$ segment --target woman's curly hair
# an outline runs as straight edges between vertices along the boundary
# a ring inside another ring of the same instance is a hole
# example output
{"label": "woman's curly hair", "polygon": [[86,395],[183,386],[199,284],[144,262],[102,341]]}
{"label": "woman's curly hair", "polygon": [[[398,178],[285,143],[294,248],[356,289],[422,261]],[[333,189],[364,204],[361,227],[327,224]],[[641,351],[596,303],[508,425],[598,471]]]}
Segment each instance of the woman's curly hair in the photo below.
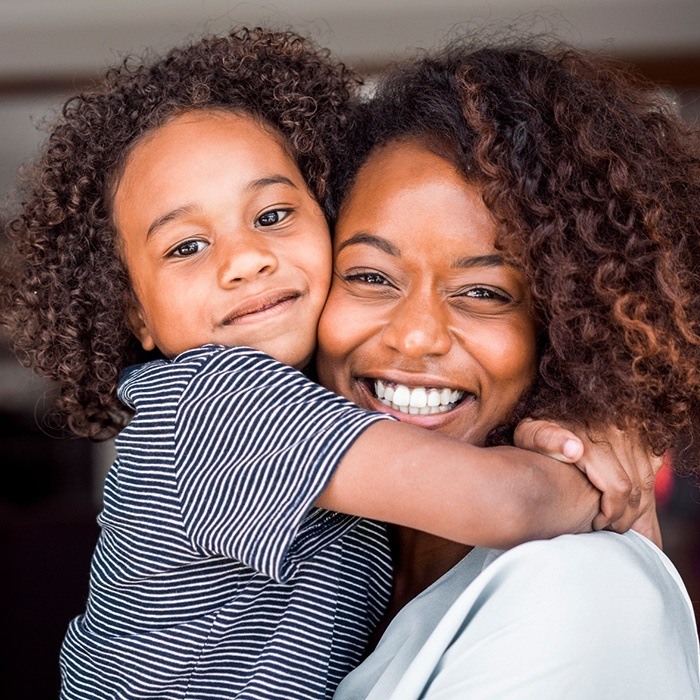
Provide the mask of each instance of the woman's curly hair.
{"label": "woman's curly hair", "polygon": [[613,424],[637,432],[657,454],[665,451],[700,413],[700,152],[697,132],[685,125],[659,91],[616,67],[566,47],[541,48],[533,43],[504,43],[471,48],[462,42],[392,71],[379,82],[374,98],[361,108],[356,124],[340,151],[334,183],[334,212],[339,209],[360,167],[374,150],[399,139],[416,139],[457,166],[467,180],[478,184],[499,228],[496,246],[528,277],[540,327],[539,370],[534,386],[518,407],[512,420],[528,415],[583,422],[590,427]]}
{"label": "woman's curly hair", "polygon": [[21,362],[59,383],[58,407],[73,432],[100,440],[119,432],[128,418],[114,392],[122,368],[144,357],[126,324],[126,306],[130,291],[128,275],[120,257],[110,209],[110,192],[131,147],[146,133],[183,111],[212,108],[240,111],[260,119],[279,130],[315,197],[325,205],[332,147],[347,126],[349,100],[358,82],[349,70],[296,33],[243,28],[222,37],[209,36],[153,62],[126,59],[120,67],[110,70],[99,84],[67,101],[40,158],[24,176],[24,202],[20,214],[8,223],[7,232],[17,252],[17,273],[3,290],[3,323],[11,330],[14,349]]}

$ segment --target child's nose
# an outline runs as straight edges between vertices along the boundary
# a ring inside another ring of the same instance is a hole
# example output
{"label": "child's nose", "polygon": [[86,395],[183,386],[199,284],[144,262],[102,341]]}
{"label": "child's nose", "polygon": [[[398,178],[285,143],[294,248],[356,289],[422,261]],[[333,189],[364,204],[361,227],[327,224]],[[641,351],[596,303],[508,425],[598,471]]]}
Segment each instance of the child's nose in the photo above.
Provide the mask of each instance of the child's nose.
{"label": "child's nose", "polygon": [[219,267],[219,282],[222,287],[236,285],[242,282],[251,281],[258,277],[268,275],[275,271],[279,264],[276,255],[260,241],[247,241],[238,245],[232,245],[221,251]]}

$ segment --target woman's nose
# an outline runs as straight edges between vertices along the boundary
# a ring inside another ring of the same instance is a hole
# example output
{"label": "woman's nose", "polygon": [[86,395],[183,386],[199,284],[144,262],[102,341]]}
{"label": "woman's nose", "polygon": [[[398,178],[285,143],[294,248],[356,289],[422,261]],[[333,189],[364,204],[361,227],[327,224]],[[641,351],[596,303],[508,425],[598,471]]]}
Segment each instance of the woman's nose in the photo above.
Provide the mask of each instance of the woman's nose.
{"label": "woman's nose", "polygon": [[382,333],[384,343],[405,357],[416,359],[430,355],[443,355],[450,351],[452,342],[444,310],[438,301],[423,296],[413,299],[404,299],[395,306],[389,320]]}
{"label": "woman's nose", "polygon": [[235,286],[242,282],[251,281],[258,277],[268,275],[274,272],[279,265],[278,258],[270,248],[265,245],[265,241],[253,236],[225,245],[221,245],[219,253],[219,282],[222,287]]}

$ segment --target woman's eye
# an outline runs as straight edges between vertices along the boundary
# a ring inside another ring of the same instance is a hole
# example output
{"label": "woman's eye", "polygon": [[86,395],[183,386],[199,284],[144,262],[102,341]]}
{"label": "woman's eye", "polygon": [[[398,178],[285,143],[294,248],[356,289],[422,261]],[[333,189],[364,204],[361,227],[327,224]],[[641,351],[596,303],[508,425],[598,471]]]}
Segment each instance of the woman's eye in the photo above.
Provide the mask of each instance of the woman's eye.
{"label": "woman's eye", "polygon": [[170,255],[177,257],[185,257],[193,255],[203,250],[208,245],[205,241],[199,240],[189,240],[180,244],[171,251]]}
{"label": "woman's eye", "polygon": [[289,215],[290,211],[289,209],[276,209],[265,212],[258,217],[255,222],[256,226],[266,227],[275,225],[282,222]]}
{"label": "woman's eye", "polygon": [[383,275],[376,273],[364,272],[362,273],[356,273],[345,275],[345,280],[352,282],[358,282],[373,285],[389,285],[388,280]]}
{"label": "woman's eye", "polygon": [[510,297],[503,293],[487,287],[473,287],[459,294],[460,296],[478,299],[491,300],[506,302],[510,300]]}

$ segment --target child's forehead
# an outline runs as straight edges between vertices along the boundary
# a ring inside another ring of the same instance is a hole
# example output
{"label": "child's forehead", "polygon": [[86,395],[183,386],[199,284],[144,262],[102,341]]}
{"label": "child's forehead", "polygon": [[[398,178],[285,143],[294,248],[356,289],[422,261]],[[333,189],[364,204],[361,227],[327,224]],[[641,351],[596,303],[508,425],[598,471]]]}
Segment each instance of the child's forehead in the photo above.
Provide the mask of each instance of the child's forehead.
{"label": "child's forehead", "polygon": [[245,111],[212,107],[208,108],[186,110],[173,114],[162,123],[150,129],[131,144],[125,162],[126,166],[134,156],[154,143],[162,144],[172,139],[177,140],[186,134],[188,140],[199,140],[217,134],[222,141],[231,140],[241,141],[252,147],[257,145],[262,149],[281,150],[293,161],[295,161],[290,145],[284,137],[275,127],[264,120]]}
{"label": "child's forehead", "polygon": [[257,178],[256,173],[271,170],[281,170],[305,190],[308,186],[283,136],[273,127],[246,113],[220,110],[190,110],[178,114],[148,132],[132,145],[114,182],[113,191],[114,195],[128,183],[130,188],[146,186],[149,180],[159,181],[168,174],[179,174],[184,177],[196,175],[197,167],[214,170],[227,169],[244,177]]}
{"label": "child's forehead", "polygon": [[[248,206],[258,192],[270,191],[269,186],[275,184],[290,187],[282,199],[313,196],[300,170],[275,133],[250,116],[233,112],[183,112],[156,129],[133,150],[116,185],[112,199],[113,222],[122,234],[127,218],[140,228],[151,226],[150,219],[155,220],[172,211],[199,209],[213,214],[221,210]],[[278,189],[275,197],[282,197],[282,191]]]}

